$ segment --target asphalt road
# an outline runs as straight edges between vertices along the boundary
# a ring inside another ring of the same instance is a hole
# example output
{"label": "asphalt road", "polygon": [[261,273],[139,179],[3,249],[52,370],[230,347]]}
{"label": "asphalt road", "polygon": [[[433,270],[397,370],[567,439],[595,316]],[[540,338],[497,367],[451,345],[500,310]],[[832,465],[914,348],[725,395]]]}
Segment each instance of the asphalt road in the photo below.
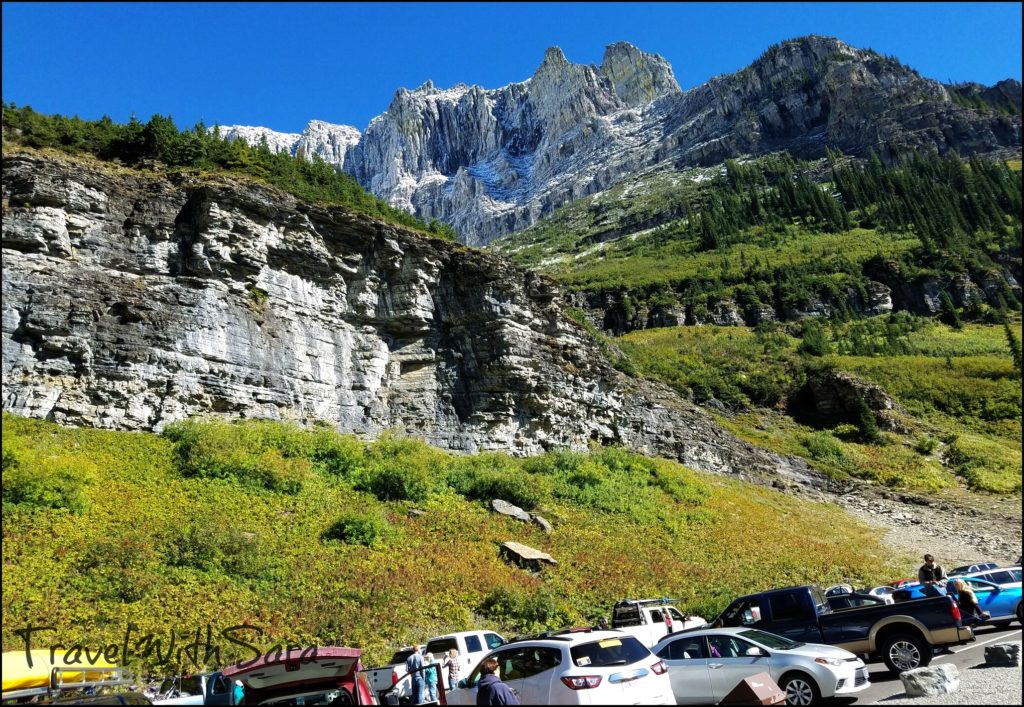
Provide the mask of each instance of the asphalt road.
{"label": "asphalt road", "polygon": [[[956,665],[961,671],[984,662],[984,647],[993,643],[1022,641],[1022,630],[1020,625],[1015,622],[1005,630],[999,630],[992,627],[982,627],[975,630],[976,640],[972,643],[951,647],[952,654],[941,654],[934,657],[932,664],[950,663]],[[838,698],[828,701],[833,705],[873,704],[891,696],[903,693],[902,683],[898,677],[890,672],[882,662],[868,663],[871,684],[868,689],[850,697]]]}

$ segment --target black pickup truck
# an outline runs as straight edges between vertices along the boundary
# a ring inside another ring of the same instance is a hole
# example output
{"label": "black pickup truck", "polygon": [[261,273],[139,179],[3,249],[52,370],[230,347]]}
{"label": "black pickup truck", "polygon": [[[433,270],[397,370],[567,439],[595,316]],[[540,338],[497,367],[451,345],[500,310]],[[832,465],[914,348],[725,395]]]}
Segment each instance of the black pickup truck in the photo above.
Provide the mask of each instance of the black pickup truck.
{"label": "black pickup truck", "polygon": [[816,586],[798,586],[748,595],[735,600],[711,625],[716,627],[749,626],[787,637],[796,641],[834,645],[858,654],[880,657],[893,673],[929,665],[935,648],[974,641],[971,627],[962,626],[959,608],[951,597],[939,596],[892,604],[852,608],[835,611],[830,608],[823,589]]}

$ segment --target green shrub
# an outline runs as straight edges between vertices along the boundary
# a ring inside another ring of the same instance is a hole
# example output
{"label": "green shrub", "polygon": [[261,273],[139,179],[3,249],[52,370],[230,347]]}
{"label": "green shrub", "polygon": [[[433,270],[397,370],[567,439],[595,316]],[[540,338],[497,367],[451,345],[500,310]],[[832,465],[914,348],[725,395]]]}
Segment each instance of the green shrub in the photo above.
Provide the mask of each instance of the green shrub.
{"label": "green shrub", "polygon": [[232,479],[244,484],[262,487],[272,491],[297,494],[307,480],[312,470],[311,461],[299,455],[303,452],[302,430],[292,425],[254,421],[232,423],[217,421],[202,422],[190,420],[169,425],[163,433],[174,442],[178,468],[184,477]]}
{"label": "green shrub", "polygon": [[454,461],[448,478],[450,487],[467,498],[485,501],[500,499],[507,501],[528,510],[536,507],[551,491],[550,480],[527,472],[520,464],[506,455],[495,453],[486,453]]}
{"label": "green shrub", "polygon": [[573,622],[574,614],[557,597],[553,592],[543,589],[533,594],[528,594],[518,589],[498,587],[487,594],[476,609],[478,613],[492,621],[503,623],[520,632],[532,632],[551,627],[563,627]]}
{"label": "green shrub", "polygon": [[830,464],[842,469],[850,466],[850,460],[842,443],[829,432],[822,431],[809,434],[805,436],[803,443],[812,459]]}
{"label": "green shrub", "polygon": [[97,476],[97,467],[86,458],[75,454],[43,455],[21,450],[5,445],[3,449],[2,496],[4,504],[24,505],[29,507],[63,509],[76,513],[81,513],[88,508],[87,490]]}
{"label": "green shrub", "polygon": [[321,536],[326,540],[334,540],[349,544],[357,544],[370,547],[393,538],[394,531],[389,522],[380,513],[374,512],[348,511],[338,518]]}
{"label": "green shrub", "polygon": [[915,450],[921,454],[926,456],[932,454],[938,446],[938,440],[928,434],[918,439],[915,444]]}

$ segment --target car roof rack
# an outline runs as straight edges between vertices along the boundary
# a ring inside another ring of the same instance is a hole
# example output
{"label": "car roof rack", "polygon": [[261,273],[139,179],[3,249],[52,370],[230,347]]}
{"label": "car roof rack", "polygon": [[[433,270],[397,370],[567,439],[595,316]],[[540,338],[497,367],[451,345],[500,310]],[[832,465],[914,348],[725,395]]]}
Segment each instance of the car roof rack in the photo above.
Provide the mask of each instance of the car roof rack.
{"label": "car roof rack", "polygon": [[520,642],[530,640],[560,640],[567,641],[572,640],[572,635],[583,633],[590,633],[596,631],[613,631],[618,632],[618,629],[602,629],[589,626],[583,627],[574,627],[519,636],[512,638],[508,643]]}
{"label": "car roof rack", "polygon": [[680,602],[683,600],[664,597],[657,599],[633,599],[629,598],[618,601],[615,605],[617,607],[633,605],[638,606],[661,605]]}

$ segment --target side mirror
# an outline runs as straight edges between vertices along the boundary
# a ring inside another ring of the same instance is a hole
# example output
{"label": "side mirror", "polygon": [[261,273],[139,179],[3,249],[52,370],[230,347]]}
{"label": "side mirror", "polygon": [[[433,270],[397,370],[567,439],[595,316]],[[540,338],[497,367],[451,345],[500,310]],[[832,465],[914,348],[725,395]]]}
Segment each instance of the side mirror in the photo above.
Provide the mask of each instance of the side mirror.
{"label": "side mirror", "polygon": [[748,649],[745,654],[746,656],[755,657],[763,656],[764,652],[758,647],[755,646]]}
{"label": "side mirror", "polygon": [[463,678],[458,681],[457,686],[458,688],[462,688],[462,689],[466,688],[467,684],[467,679]]}

